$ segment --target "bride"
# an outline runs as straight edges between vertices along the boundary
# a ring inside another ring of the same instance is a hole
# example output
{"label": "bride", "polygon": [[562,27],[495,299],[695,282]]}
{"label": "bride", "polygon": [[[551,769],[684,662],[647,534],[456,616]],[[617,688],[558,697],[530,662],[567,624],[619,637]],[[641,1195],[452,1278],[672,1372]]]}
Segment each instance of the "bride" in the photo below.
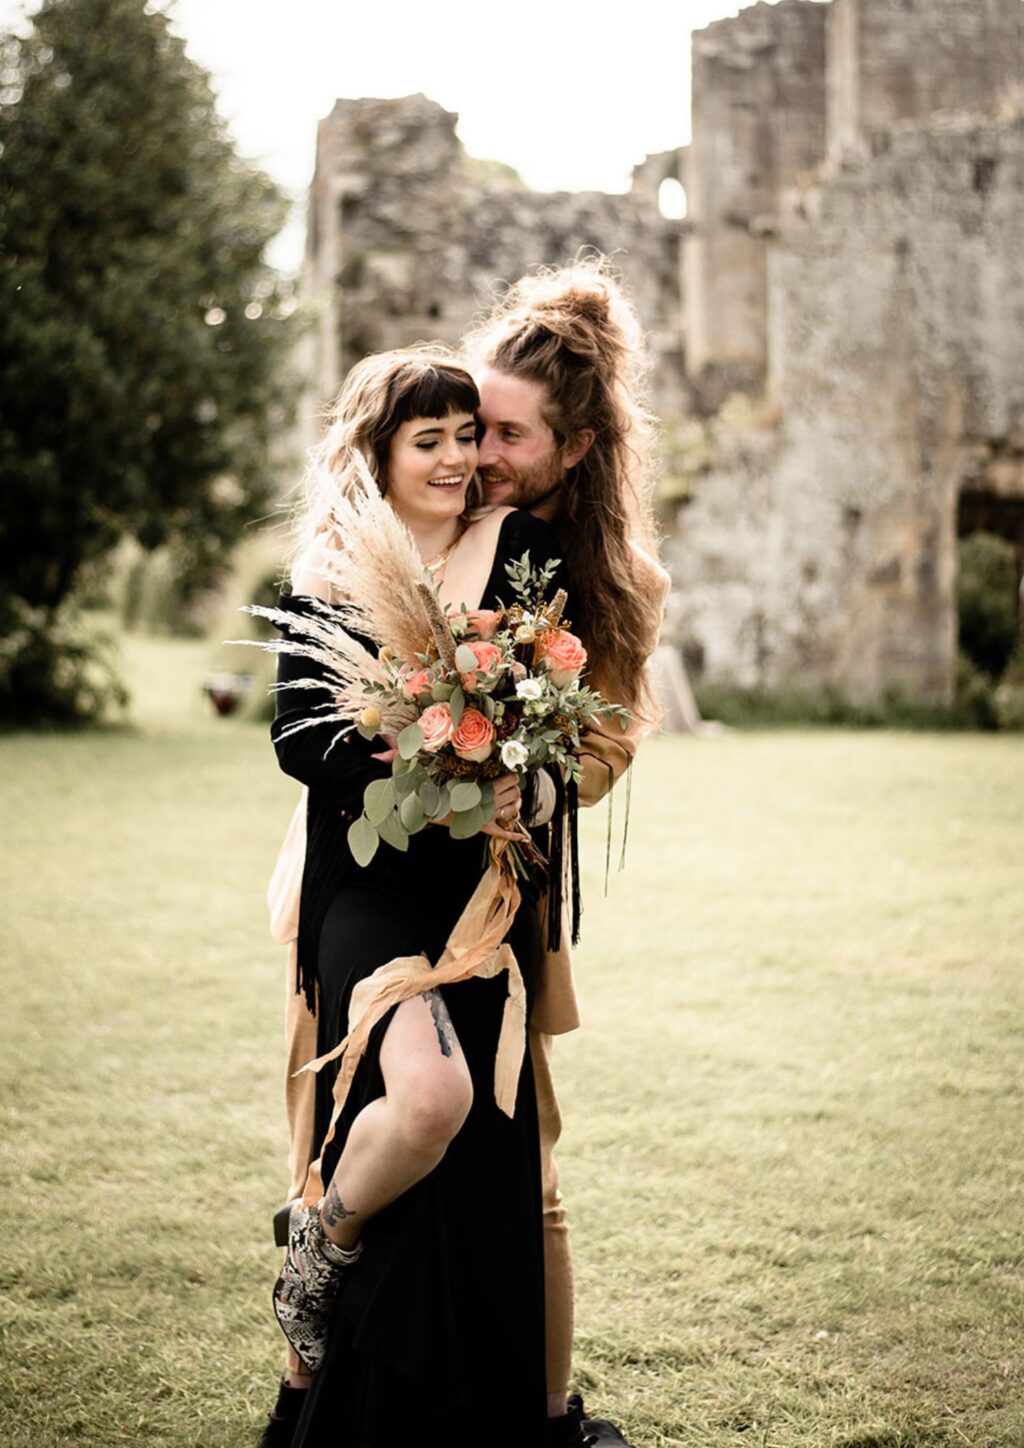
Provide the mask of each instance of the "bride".
{"label": "bride", "polygon": [[[509,1447],[542,1441],[546,1420],[543,1265],[537,1113],[529,1052],[522,1061],[514,1117],[503,1115],[493,1098],[494,1063],[506,994],[504,976],[441,986],[392,1007],[375,1026],[319,1168],[325,1194],[317,1205],[290,1209],[287,1259],[274,1291],[274,1310],[290,1344],[311,1374],[293,1444],[363,1448],[418,1442]],[[441,349],[411,349],[367,358],[350,372],[315,464],[301,552],[281,607],[299,622],[321,603],[338,604],[326,579],[333,505],[351,483],[353,450],[360,452],[385,498],[408,529],[445,607],[490,610],[511,598],[505,565],[528,552],[536,566],[560,554],[547,525],[513,507],[480,511],[476,477],[479,396],[470,376]],[[300,908],[297,982],[317,1016],[317,1055],[328,1053],[346,1036],[352,988],[394,957],[424,955],[435,963],[483,872],[481,840],[454,840],[442,824],[413,835],[406,854],[383,844],[366,868],[354,863],[345,837],[369,782],[391,773],[381,744],[352,734],[328,752],[336,726],[327,722],[292,732],[327,696],[291,685],[311,674],[310,662],[280,655],[278,709],[272,732],[280,766],[308,787],[307,839]],[[532,1001],[541,955],[536,890],[527,884],[508,938]],[[524,838],[517,776],[496,779],[494,810],[484,832],[505,839]],[[315,1142],[323,1142],[331,1118],[336,1059],[317,1078]],[[558,569],[549,592],[566,585]]]}

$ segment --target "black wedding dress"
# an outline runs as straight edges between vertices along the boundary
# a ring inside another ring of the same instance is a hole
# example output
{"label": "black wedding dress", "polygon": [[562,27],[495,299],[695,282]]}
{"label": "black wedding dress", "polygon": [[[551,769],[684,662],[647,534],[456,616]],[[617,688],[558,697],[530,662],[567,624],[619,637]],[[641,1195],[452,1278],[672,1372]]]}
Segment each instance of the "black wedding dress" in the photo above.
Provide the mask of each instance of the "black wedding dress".
{"label": "black wedding dress", "polygon": [[[436,1169],[366,1225],[362,1258],[344,1277],[324,1366],[312,1381],[293,1448],[408,1448],[412,1443],[448,1448],[522,1448],[543,1442],[545,1415],[543,1245],[537,1112],[529,1053],[525,1052],[514,1117],[507,1119],[494,1102],[493,1071],[507,976],[441,987],[472,1076],[475,1097],[468,1118]],[[308,712],[315,693],[282,691],[272,736],[282,768],[309,786],[307,849],[299,925],[299,987],[317,995],[318,1054],[332,1049],[347,1033],[348,1004],[353,986],[392,958],[423,952],[434,962],[483,873],[485,837],[454,841],[444,828],[429,827],[413,837],[405,855],[382,843],[369,867],[355,866],[346,844],[347,823],[360,810],[365,784],[391,771],[369,757],[377,747],[354,734],[323,756],[335,726],[314,727],[282,740],[281,729]],[[525,512],[512,512],[503,521],[481,609],[514,601],[504,565],[528,551],[535,566],[559,555],[551,530]],[[323,1163],[323,1184],[328,1184],[352,1123],[363,1106],[384,1093],[378,1055],[391,1013],[375,1027]],[[526,888],[509,937],[532,1001],[542,954],[535,894]],[[316,1143],[323,1141],[331,1114],[336,1060],[320,1071],[317,1084]],[[279,681],[311,676],[314,666],[305,659],[281,655]],[[282,606],[298,614],[308,607],[301,598],[285,598]],[[550,592],[565,583],[560,569]]]}

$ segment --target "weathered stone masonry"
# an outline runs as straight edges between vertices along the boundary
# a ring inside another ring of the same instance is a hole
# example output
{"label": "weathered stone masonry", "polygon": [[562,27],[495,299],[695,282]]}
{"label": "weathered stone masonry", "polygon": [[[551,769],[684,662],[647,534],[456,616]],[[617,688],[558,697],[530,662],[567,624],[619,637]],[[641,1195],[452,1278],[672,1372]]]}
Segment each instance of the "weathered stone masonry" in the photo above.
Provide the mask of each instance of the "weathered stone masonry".
{"label": "weathered stone masonry", "polygon": [[[1013,537],[1024,569],[1024,141],[1018,86],[1024,78],[1024,5],[1018,0],[835,0],[828,6],[785,0],[776,7],[759,5],[694,36],[694,138],[691,152],[686,316],[688,356],[698,391],[720,400],[722,373],[766,393],[760,428],[715,422],[713,460],[667,549],[675,579],[672,626],[694,669],[706,679],[767,689],[835,687],[854,700],[872,701],[895,689],[919,701],[949,701],[956,671],[956,531],[978,517]],[[715,284],[695,292],[700,267],[726,246],[743,261],[718,269]],[[704,128],[711,123],[719,170],[712,187],[699,184]],[[794,119],[760,132],[751,126],[750,106],[767,120],[791,111]],[[788,102],[768,99],[786,74],[794,81]],[[824,55],[824,72],[815,88],[812,60]]]}
{"label": "weathered stone masonry", "polygon": [[[655,404],[670,426],[706,417],[711,458],[665,547],[675,583],[668,628],[698,677],[765,689],[834,687],[865,702],[896,688],[917,700],[948,701],[954,679],[956,531],[983,524],[1014,538],[1024,561],[1024,0],[782,0],[753,6],[693,35],[693,138],[690,147],[647,158],[627,195],[531,193],[505,168],[468,159],[455,137],[455,117],[426,99],[340,101],[320,129],[304,278],[323,310],[310,361],[321,400],[332,394],[348,366],[365,352],[432,336],[455,341],[497,282],[590,246],[616,254],[650,334],[656,363]],[[665,221],[657,207],[658,184],[669,175],[684,180],[690,208],[686,223]],[[739,392],[752,399],[744,414],[729,398]]]}

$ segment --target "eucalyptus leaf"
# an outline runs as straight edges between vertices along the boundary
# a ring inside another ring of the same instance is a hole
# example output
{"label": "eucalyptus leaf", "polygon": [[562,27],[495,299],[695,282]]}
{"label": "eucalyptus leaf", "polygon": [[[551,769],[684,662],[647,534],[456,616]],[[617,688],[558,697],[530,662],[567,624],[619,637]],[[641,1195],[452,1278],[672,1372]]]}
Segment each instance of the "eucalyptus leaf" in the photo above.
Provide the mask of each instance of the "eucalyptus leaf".
{"label": "eucalyptus leaf", "polygon": [[452,809],[458,813],[472,809],[480,803],[482,796],[480,786],[474,780],[462,780],[450,786],[450,797]]}
{"label": "eucalyptus leaf", "polygon": [[495,718],[495,700],[489,695],[485,694],[481,696],[481,705],[482,711],[489,720],[493,721]]}
{"label": "eucalyptus leaf", "polygon": [[423,746],[424,737],[421,726],[415,722],[406,726],[400,733],[397,741],[399,753],[402,758],[407,760],[413,758]]}
{"label": "eucalyptus leaf", "polygon": [[478,805],[464,812],[455,814],[449,828],[451,836],[456,839],[464,839],[469,838],[478,833],[487,820],[487,812]]}
{"label": "eucalyptus leaf", "polygon": [[457,647],[455,656],[457,668],[462,672],[474,672],[478,666],[476,655],[468,645],[462,644]]}
{"label": "eucalyptus leaf", "polygon": [[401,852],[408,852],[408,834],[403,828],[396,814],[392,811],[378,827],[378,832],[383,840]]}
{"label": "eucalyptus leaf", "polygon": [[395,776],[394,783],[396,799],[400,801],[415,791],[419,781],[419,773],[415,770],[407,770]]}
{"label": "eucalyptus leaf", "polygon": [[375,827],[391,812],[395,803],[395,785],[391,778],[375,780],[366,787],[364,794],[364,810],[369,823]]}
{"label": "eucalyptus leaf", "polygon": [[427,816],[416,793],[408,795],[402,802],[399,811],[401,822],[405,829],[412,835],[426,826]]}
{"label": "eucalyptus leaf", "polygon": [[436,814],[441,797],[441,792],[435,782],[427,776],[419,784],[417,792],[420,802],[426,815],[432,817]]}
{"label": "eucalyptus leaf", "polygon": [[431,818],[435,820],[444,819],[449,813],[451,808],[449,787],[446,783],[438,788],[438,802],[435,808],[431,813]]}
{"label": "eucalyptus leaf", "polygon": [[461,687],[456,686],[453,690],[449,701],[449,705],[453,726],[457,728],[461,719],[465,706],[465,696]]}
{"label": "eucalyptus leaf", "polygon": [[451,698],[455,686],[442,682],[438,682],[433,685],[431,691],[432,698],[436,702],[448,702]]}
{"label": "eucalyptus leaf", "polygon": [[361,815],[349,828],[347,835],[348,844],[354,860],[361,867],[366,867],[372,860],[377,850],[379,842],[378,832],[365,815]]}

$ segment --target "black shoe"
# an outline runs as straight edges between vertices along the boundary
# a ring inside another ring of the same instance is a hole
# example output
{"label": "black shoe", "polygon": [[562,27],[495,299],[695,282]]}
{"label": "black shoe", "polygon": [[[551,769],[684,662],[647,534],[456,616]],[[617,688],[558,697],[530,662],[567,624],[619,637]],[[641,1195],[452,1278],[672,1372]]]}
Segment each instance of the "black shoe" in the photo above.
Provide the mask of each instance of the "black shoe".
{"label": "black shoe", "polygon": [[573,1396],[569,1401],[567,1412],[564,1416],[547,1419],[546,1448],[590,1448],[593,1441],[584,1431],[582,1420],[582,1404],[578,1396]]}
{"label": "black shoe", "polygon": [[290,1448],[295,1431],[305,1400],[308,1389],[295,1388],[282,1381],[279,1386],[278,1397],[273,1409],[267,1415],[267,1426],[257,1443],[256,1448]]}
{"label": "black shoe", "polygon": [[589,1448],[634,1448],[616,1426],[608,1420],[587,1418],[581,1396],[573,1393],[568,1400],[570,1413],[575,1411],[579,1414],[584,1440]]}

